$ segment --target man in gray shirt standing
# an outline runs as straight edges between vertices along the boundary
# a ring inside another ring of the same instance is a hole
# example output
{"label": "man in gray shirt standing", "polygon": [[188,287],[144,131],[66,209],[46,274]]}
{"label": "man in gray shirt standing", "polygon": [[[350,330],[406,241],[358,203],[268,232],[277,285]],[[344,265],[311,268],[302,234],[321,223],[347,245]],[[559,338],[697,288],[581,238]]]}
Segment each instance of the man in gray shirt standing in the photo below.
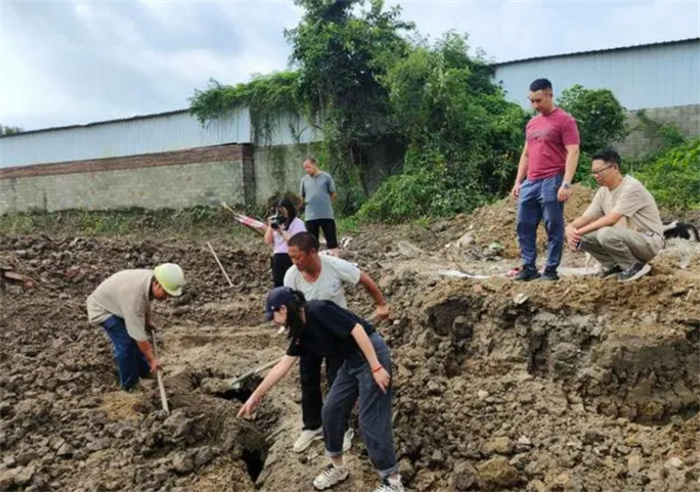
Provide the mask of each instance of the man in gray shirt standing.
{"label": "man in gray shirt standing", "polygon": [[301,179],[300,192],[305,208],[305,223],[307,231],[320,240],[319,232],[321,228],[329,250],[337,249],[338,245],[332,203],[337,196],[335,184],[332,177],[327,173],[320,170],[316,158],[308,157],[303,164],[306,175]]}

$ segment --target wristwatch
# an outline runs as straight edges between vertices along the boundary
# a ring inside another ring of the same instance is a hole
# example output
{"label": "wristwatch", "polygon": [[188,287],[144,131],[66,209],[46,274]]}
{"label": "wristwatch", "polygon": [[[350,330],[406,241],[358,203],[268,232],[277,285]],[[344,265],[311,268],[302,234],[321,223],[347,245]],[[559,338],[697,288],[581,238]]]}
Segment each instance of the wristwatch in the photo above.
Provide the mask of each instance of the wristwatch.
{"label": "wristwatch", "polygon": [[566,189],[570,189],[571,188],[571,184],[566,182],[565,181],[562,185],[561,184],[562,188]]}

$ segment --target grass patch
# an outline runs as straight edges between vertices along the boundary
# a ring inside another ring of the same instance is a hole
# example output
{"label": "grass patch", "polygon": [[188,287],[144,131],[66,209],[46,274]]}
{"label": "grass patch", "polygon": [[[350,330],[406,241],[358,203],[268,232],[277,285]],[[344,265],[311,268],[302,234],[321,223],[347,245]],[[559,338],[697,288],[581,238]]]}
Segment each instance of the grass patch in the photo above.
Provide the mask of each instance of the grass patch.
{"label": "grass patch", "polygon": [[228,212],[220,208],[198,206],[179,210],[167,209],[152,210],[133,208],[102,211],[70,210],[51,212],[39,210],[7,213],[0,216],[0,234],[15,236],[33,234],[95,236],[121,237],[138,239],[147,237],[162,236],[177,238],[256,238],[253,232],[238,224]]}

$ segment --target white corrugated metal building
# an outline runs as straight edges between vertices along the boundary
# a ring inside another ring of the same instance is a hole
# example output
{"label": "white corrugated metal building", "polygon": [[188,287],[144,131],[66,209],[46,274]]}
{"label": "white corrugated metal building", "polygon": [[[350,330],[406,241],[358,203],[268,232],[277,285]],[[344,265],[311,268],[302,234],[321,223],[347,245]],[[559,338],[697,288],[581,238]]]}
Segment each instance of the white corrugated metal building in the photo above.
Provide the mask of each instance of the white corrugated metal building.
{"label": "white corrugated metal building", "polygon": [[530,107],[527,97],[529,84],[537,78],[548,78],[552,83],[556,94],[576,84],[592,89],[606,88],[611,90],[626,109],[632,110],[694,105],[700,104],[700,38],[594,51],[565,54],[511,61],[495,64],[495,80],[500,81],[507,94],[508,99],[526,108]]}

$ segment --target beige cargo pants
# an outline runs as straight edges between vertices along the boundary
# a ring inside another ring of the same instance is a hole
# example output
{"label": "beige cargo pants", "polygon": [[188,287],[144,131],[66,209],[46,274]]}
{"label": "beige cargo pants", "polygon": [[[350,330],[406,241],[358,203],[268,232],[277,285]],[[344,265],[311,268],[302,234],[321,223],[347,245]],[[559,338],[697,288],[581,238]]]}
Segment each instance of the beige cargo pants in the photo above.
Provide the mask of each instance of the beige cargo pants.
{"label": "beige cargo pants", "polygon": [[617,266],[623,270],[639,262],[648,262],[654,258],[663,247],[663,239],[654,235],[650,235],[621,227],[605,227],[583,236],[579,249],[589,253],[606,268]]}

